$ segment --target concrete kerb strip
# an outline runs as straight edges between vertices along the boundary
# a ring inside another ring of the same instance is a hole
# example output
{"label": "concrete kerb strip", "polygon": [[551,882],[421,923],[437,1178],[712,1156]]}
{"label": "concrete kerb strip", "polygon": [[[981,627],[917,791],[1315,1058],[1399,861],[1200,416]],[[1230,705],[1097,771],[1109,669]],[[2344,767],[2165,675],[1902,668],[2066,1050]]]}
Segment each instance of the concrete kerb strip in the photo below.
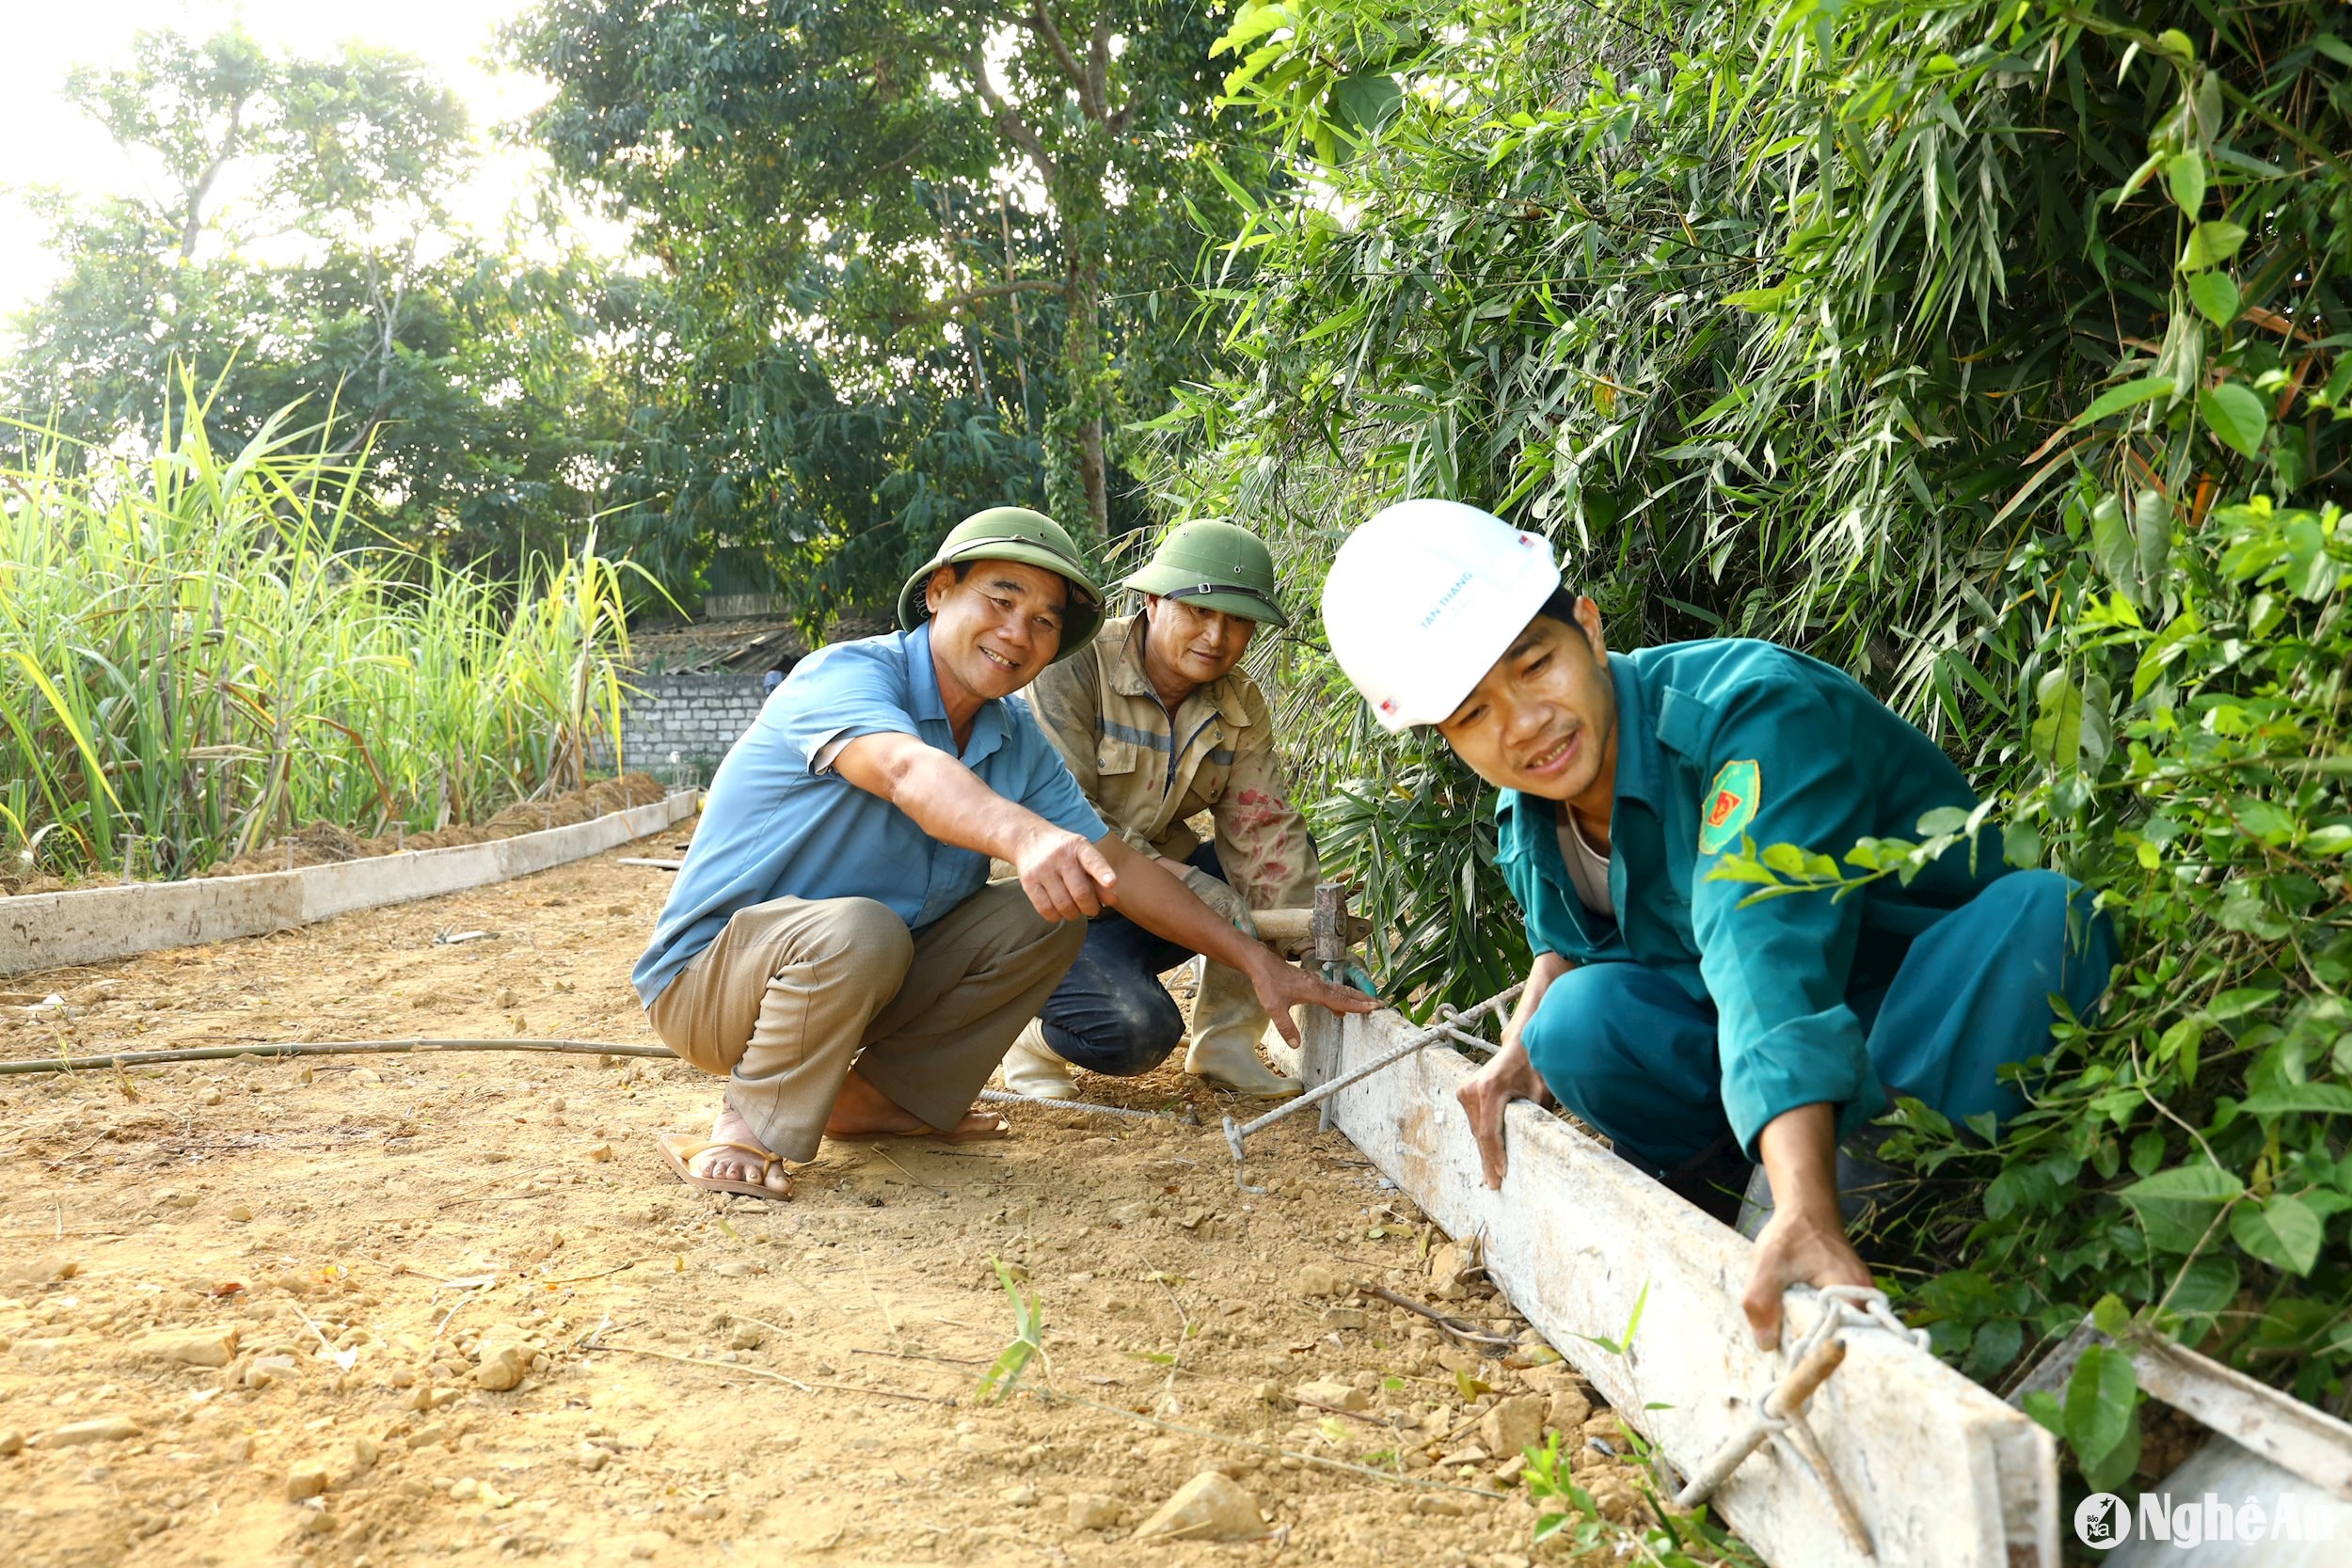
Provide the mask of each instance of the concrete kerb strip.
{"label": "concrete kerb strip", "polygon": [[[1786,1373],[1777,1358],[1756,1350],[1739,1304],[1753,1246],[1562,1120],[1521,1102],[1506,1113],[1511,1159],[1502,1192],[1486,1189],[1477,1148],[1454,1095],[1475,1067],[1454,1051],[1422,1051],[1329,1099],[1333,1124],[1450,1237],[1479,1236],[1487,1275],[1526,1319],[1684,1476],[1695,1474],[1752,1418],[1751,1396]],[[1716,1496],[1720,1514],[1774,1568],[2058,1568],[2056,1439],[2030,1419],[1893,1331],[1841,1327],[1847,1365],[1812,1397],[1811,1425],[1876,1547],[1873,1556],[1850,1539],[1827,1493],[1788,1465],[1753,1462],[1732,1471]],[[1304,1081],[1327,1084],[1397,1051],[1414,1031],[1393,1011],[1341,1020],[1311,1009],[1305,1022]],[[1799,1344],[1830,1302],[1802,1288],[1785,1297],[1788,1343]],[[1600,1341],[1626,1340],[1622,1355]]]}
{"label": "concrete kerb strip", "polygon": [[667,828],[696,811],[700,793],[689,790],[582,822],[486,842],[246,876],[102,887],[0,898],[0,975],[105,962],[147,951],[287,930],[350,911],[413,901],[518,878],[599,853]]}

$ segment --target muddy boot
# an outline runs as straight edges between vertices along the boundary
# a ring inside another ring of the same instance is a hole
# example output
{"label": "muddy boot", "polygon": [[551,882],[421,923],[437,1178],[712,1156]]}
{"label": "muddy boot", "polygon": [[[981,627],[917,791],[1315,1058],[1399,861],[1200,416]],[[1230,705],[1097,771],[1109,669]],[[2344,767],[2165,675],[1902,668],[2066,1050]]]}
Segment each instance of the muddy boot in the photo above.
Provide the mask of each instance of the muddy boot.
{"label": "muddy boot", "polygon": [[1270,1022],[1248,977],[1227,966],[1211,961],[1202,964],[1199,990],[1190,1012],[1189,1043],[1183,1069],[1215,1085],[1257,1097],[1286,1098],[1300,1093],[1303,1085],[1263,1063],[1255,1044]]}
{"label": "muddy boot", "polygon": [[[1839,1144],[1836,1153],[1836,1176],[1840,1210],[1849,1236],[1858,1238],[1883,1224],[1922,1191],[1916,1180],[1882,1163],[1876,1155],[1893,1129],[1867,1127]],[[1753,1241],[1773,1212],[1773,1199],[1764,1165],[1757,1164],[1752,1171],[1735,1228]]]}
{"label": "muddy boot", "polygon": [[[1720,1223],[1731,1226],[1742,1211],[1741,1191],[1752,1185],[1751,1166],[1729,1133],[1725,1134],[1679,1167],[1661,1173],[1659,1179],[1665,1187]],[[1754,1173],[1760,1178],[1761,1166],[1756,1166]]]}
{"label": "muddy boot", "polygon": [[1185,1071],[1213,1084],[1248,1095],[1264,1098],[1287,1098],[1300,1093],[1303,1085],[1264,1064],[1256,1053],[1253,1035],[1235,1030],[1219,1030],[1191,1041],[1183,1066]]}
{"label": "muddy boot", "polygon": [[1039,1099],[1070,1099],[1074,1097],[1073,1069],[1045,1042],[1039,1021],[1029,1021],[1008,1051],[1001,1066],[1001,1078],[1008,1091]]}

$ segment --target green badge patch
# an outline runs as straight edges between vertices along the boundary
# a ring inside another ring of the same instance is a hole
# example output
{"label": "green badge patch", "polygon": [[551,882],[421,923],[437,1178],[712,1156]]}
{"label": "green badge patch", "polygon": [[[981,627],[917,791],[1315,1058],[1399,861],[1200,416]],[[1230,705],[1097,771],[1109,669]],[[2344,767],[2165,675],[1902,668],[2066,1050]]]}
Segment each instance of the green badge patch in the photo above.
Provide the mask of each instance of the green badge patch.
{"label": "green badge patch", "polygon": [[1701,852],[1712,854],[1740,844],[1743,832],[1756,813],[1760,797],[1760,773],[1756,760],[1741,760],[1726,763],[1718,772],[1708,789],[1698,835]]}

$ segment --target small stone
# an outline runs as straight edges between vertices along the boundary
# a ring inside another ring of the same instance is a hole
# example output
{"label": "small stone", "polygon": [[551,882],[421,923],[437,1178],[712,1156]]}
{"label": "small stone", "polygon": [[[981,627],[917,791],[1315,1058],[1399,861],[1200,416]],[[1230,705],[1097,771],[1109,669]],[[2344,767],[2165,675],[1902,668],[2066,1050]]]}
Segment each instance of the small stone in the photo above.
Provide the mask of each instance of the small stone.
{"label": "small stone", "polygon": [[388,1386],[394,1388],[406,1388],[414,1386],[417,1382],[417,1374],[413,1369],[396,1366],[388,1370],[385,1374],[385,1381]]}
{"label": "small stone", "polygon": [[1367,1320],[1364,1310],[1352,1307],[1330,1307],[1322,1312],[1323,1326],[1327,1330],[1362,1330],[1366,1325]]}
{"label": "small stone", "polygon": [[1080,1530],[1099,1530],[1110,1528],[1117,1524],[1120,1506],[1115,1498],[1096,1494],[1075,1494],[1068,1499],[1070,1528]]}
{"label": "small stone", "polygon": [[13,1429],[0,1429],[0,1457],[8,1457],[22,1452],[25,1446],[25,1439],[22,1433]]}
{"label": "small stone", "polygon": [[1570,1386],[1555,1390],[1549,1397],[1545,1420],[1546,1426],[1563,1433],[1577,1433],[1591,1417],[1590,1400],[1581,1388]]}
{"label": "small stone", "polygon": [[577,1445],[574,1450],[574,1460],[580,1469],[592,1473],[601,1470],[611,1458],[609,1450],[594,1443],[583,1441]]}
{"label": "small stone", "polygon": [[244,1386],[255,1389],[265,1388],[275,1384],[299,1382],[301,1368],[293,1357],[285,1355],[260,1356],[247,1366],[243,1376]]}
{"label": "small stone", "polygon": [[99,1442],[119,1441],[138,1435],[141,1430],[136,1422],[122,1417],[106,1417],[69,1424],[51,1432],[45,1445],[51,1448],[75,1447]]}
{"label": "small stone", "polygon": [[1302,1402],[1331,1407],[1349,1412],[1361,1412],[1369,1409],[1372,1402],[1367,1392],[1351,1385],[1333,1379],[1322,1379],[1300,1385],[1294,1391],[1294,1398]]}
{"label": "small stone", "polygon": [[1527,1465],[1527,1454],[1523,1451],[1512,1456],[1495,1470],[1494,1479],[1498,1483],[1507,1487],[1518,1483]]}
{"label": "small stone", "polygon": [[747,1351],[758,1349],[764,1340],[764,1335],[755,1325],[739,1323],[734,1325],[728,1337],[727,1349],[734,1351]]}
{"label": "small stone", "polygon": [[230,1438],[224,1446],[224,1456],[230,1464],[242,1464],[250,1460],[254,1445],[251,1434],[241,1433]]}
{"label": "small stone", "polygon": [[1038,1493],[1033,1486],[1022,1482],[1006,1488],[999,1493],[1000,1500],[1009,1507],[1025,1508],[1034,1507],[1038,1500]]}
{"label": "small stone", "polygon": [[161,1207],[183,1210],[194,1208],[199,1200],[199,1196],[194,1193],[167,1190],[159,1195],[157,1201]]}
{"label": "small stone", "polygon": [[223,1093],[217,1088],[212,1088],[205,1091],[199,1098],[199,1103],[204,1106],[217,1106],[223,1102]]}
{"label": "small stone", "polygon": [[240,1202],[231,1205],[227,1212],[226,1217],[231,1222],[242,1223],[249,1222],[254,1215],[251,1210],[246,1203]]}
{"label": "small stone", "polygon": [[671,1538],[665,1533],[659,1531],[646,1531],[630,1538],[628,1548],[629,1557],[636,1560],[649,1560],[653,1558],[671,1543]]}
{"label": "small stone", "polygon": [[323,1495],[328,1488],[327,1465],[314,1459],[296,1464],[289,1470],[285,1485],[288,1498],[294,1501],[301,1501]]}
{"label": "small stone", "polygon": [[481,1388],[492,1391],[508,1391],[522,1384],[528,1370],[530,1354],[524,1347],[510,1340],[501,1342],[485,1348],[475,1370],[474,1380]]}
{"label": "small stone", "polygon": [[1518,1453],[1539,1440],[1549,1402],[1543,1395],[1520,1394],[1503,1398],[1481,1418],[1478,1430],[1482,1441],[1489,1454],[1507,1456]]}
{"label": "small stone", "polygon": [[440,1423],[430,1423],[408,1434],[405,1440],[410,1449],[418,1449],[443,1442],[447,1435],[446,1429]]}
{"label": "small stone", "polygon": [[512,988],[501,990],[496,998],[496,1005],[501,1007],[510,1008],[519,1006],[520,998]]}
{"label": "small stone", "polygon": [[605,1163],[614,1159],[613,1150],[610,1143],[601,1143],[591,1148],[587,1152],[586,1157],[589,1161],[596,1163]]}
{"label": "small stone", "polygon": [[740,1259],[729,1259],[713,1264],[713,1272],[721,1277],[737,1278],[766,1273],[768,1269],[764,1263]]}
{"label": "small stone", "polygon": [[240,1332],[237,1326],[159,1330],[135,1343],[134,1349],[143,1354],[171,1363],[202,1368],[225,1368],[235,1356]]}
{"label": "small stone", "polygon": [[1346,1292],[1346,1283],[1335,1271],[1325,1265],[1309,1262],[1298,1271],[1296,1289],[1301,1296],[1311,1298],[1337,1296]]}
{"label": "small stone", "polygon": [[78,1260],[54,1256],[43,1256],[0,1267],[0,1284],[33,1286],[44,1285],[71,1279],[81,1272]]}
{"label": "small stone", "polygon": [[1254,1498],[1222,1471],[1205,1471],[1185,1483],[1135,1532],[1135,1539],[1168,1537],[1191,1542],[1228,1542],[1256,1539],[1264,1533],[1263,1518]]}

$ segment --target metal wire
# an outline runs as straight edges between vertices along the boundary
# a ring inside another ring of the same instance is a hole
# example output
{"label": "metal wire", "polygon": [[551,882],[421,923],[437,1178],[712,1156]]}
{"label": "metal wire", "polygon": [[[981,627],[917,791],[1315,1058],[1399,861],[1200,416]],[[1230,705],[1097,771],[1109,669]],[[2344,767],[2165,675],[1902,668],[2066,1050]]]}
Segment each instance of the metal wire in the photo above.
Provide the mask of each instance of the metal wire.
{"label": "metal wire", "polygon": [[254,1042],[245,1044],[117,1053],[81,1057],[0,1062],[0,1075],[63,1072],[246,1057],[278,1058],[315,1055],[417,1053],[508,1051],[651,1058],[676,1058],[667,1047],[569,1039],[410,1038],[352,1041]]}
{"label": "metal wire", "polygon": [[982,1089],[978,1097],[984,1101],[1025,1104],[1067,1111],[1136,1119],[1157,1119],[1180,1121],[1184,1118],[1172,1113],[1149,1111],[1077,1101],[1030,1096],[999,1089]]}
{"label": "metal wire", "polygon": [[1457,1027],[1510,1006],[1523,990],[1524,981],[1463,1011],[1441,1006],[1438,1022],[1407,1037],[1407,1042],[1388,1055],[1321,1085],[1243,1125],[1227,1117],[1224,1121],[1225,1135],[1234,1162],[1236,1186],[1250,1191],[1243,1176],[1245,1140],[1276,1122],[1307,1108],[1323,1103],[1341,1091],[1410,1057],[1438,1038],[1460,1032]]}

